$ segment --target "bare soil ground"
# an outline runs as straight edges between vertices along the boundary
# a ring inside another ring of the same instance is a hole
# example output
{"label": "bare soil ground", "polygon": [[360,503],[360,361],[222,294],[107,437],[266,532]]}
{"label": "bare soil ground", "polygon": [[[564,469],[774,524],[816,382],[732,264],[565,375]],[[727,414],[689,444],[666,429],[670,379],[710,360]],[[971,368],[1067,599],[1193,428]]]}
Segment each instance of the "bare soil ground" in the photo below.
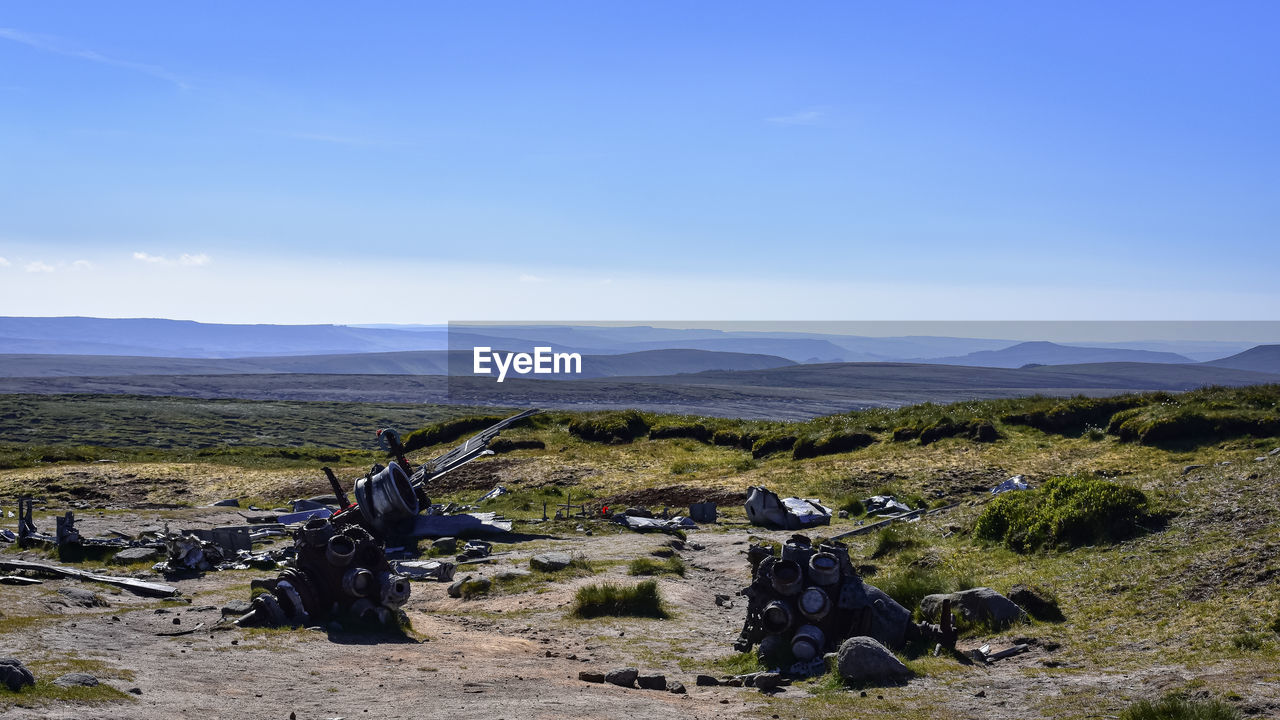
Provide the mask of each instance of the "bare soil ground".
{"label": "bare soil ground", "polygon": [[[594,562],[596,575],[516,584],[470,600],[448,598],[445,583],[415,582],[406,610],[413,627],[411,638],[315,630],[243,630],[218,624],[224,603],[249,597],[249,579],[270,574],[259,571],[224,571],[173,581],[184,594],[177,602],[143,598],[92,583],[50,579],[38,586],[0,586],[0,654],[32,663],[71,660],[91,663],[103,681],[126,693],[126,698],[98,704],[14,700],[0,692],[0,715],[17,720],[289,718],[454,718],[781,717],[929,717],[948,718],[1113,717],[1132,700],[1197,685],[1250,688],[1241,707],[1260,718],[1280,715],[1280,685],[1274,665],[1242,657],[1166,662],[1159,648],[1139,648],[1148,661],[1103,667],[1075,648],[1060,625],[1031,624],[1000,635],[966,637],[958,649],[1030,642],[1031,652],[987,666],[964,664],[950,657],[919,659],[922,675],[905,686],[860,691],[832,688],[819,681],[796,684],[772,696],[747,688],[694,686],[697,673],[720,675],[745,615],[745,599],[735,596],[749,578],[745,552],[752,536],[783,541],[790,533],[764,531],[733,521],[690,533],[690,546],[680,552],[688,573],[657,578],[672,618],[575,620],[567,613],[576,587],[601,580],[632,582],[625,564],[666,544],[667,536],[631,534],[605,523],[520,524],[523,541],[496,545],[492,564],[466,570],[486,575],[527,566],[529,556],[551,549],[566,550]],[[187,528],[242,523],[241,514],[224,508],[178,509],[142,506],[116,511],[78,510],[79,525],[86,536],[165,524]],[[577,678],[581,670],[604,672],[629,665],[684,683],[686,695],[586,683]],[[1271,581],[1269,563],[1244,558],[1194,568],[1203,589]],[[93,501],[120,508],[137,499],[129,472],[114,471]],[[58,588],[82,586],[101,594],[108,606],[83,608],[65,602]],[[459,474],[456,483],[485,488],[493,478]],[[145,567],[107,570],[156,580]],[[695,488],[676,485],[667,494],[679,500]],[[38,552],[9,550],[5,556],[42,559]],[[502,467],[525,474],[533,469],[518,463]],[[658,499],[658,495],[621,495],[636,501]],[[965,485],[985,479],[963,477]]]}

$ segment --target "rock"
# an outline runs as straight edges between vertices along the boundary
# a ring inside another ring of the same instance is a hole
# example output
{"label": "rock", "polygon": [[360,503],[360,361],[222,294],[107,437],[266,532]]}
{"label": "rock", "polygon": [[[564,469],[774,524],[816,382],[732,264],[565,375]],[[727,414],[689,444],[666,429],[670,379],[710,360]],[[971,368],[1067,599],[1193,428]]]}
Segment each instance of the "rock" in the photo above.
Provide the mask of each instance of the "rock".
{"label": "rock", "polygon": [[100,684],[98,679],[93,675],[86,673],[74,672],[62,675],[53,681],[55,685],[62,687],[93,687]]}
{"label": "rock", "polygon": [[776,689],[782,682],[782,677],[780,673],[774,672],[762,672],[754,675],[752,685],[758,689],[765,691]]}
{"label": "rock", "polygon": [[1185,475],[1197,469],[1205,467],[1205,465],[1201,464],[1191,464],[1183,467],[1182,474]]}
{"label": "rock", "polygon": [[572,561],[572,557],[569,553],[561,552],[549,552],[533,556],[530,560],[530,565],[533,569],[545,572],[553,572],[565,569],[569,566]]}
{"label": "rock", "polygon": [[129,693],[137,695],[142,695],[142,690],[138,687],[133,687],[128,690]]}
{"label": "rock", "polygon": [[234,600],[229,602],[221,608],[221,616],[231,616],[239,617],[249,612],[252,608],[251,602],[244,600]]}
{"label": "rock", "polygon": [[1254,459],[1255,462],[1264,462],[1268,460],[1268,456],[1259,456]]}
{"label": "rock", "polygon": [[838,510],[838,518],[843,519],[849,519],[849,512],[846,510]]}
{"label": "rock", "polygon": [[110,604],[104,599],[91,591],[82,588],[70,587],[58,588],[58,594],[63,596],[65,600],[69,604],[87,608],[94,607],[105,607]]}
{"label": "rock", "polygon": [[0,684],[4,685],[11,691],[16,692],[23,687],[34,685],[35,681],[33,674],[18,660],[14,658],[0,658]]}
{"label": "rock", "polygon": [[857,636],[848,639],[841,644],[837,654],[837,671],[846,681],[878,685],[904,682],[912,677],[913,673],[894,656],[888,649],[873,638],[862,636]]}
{"label": "rock", "polygon": [[667,691],[674,694],[686,694],[687,692],[686,688],[681,682],[675,681],[668,681],[666,688]]}
{"label": "rock", "polygon": [[661,558],[669,558],[675,555],[675,550],[669,547],[661,547],[650,552],[650,555]]}
{"label": "rock", "polygon": [[471,580],[473,576],[469,574],[457,579],[448,587],[447,592],[448,596],[455,598],[462,598],[462,592],[461,592],[463,584]]}
{"label": "rock", "polygon": [[1275,456],[1280,455],[1280,446],[1269,451],[1268,455],[1273,456]]}
{"label": "rock", "polygon": [[651,690],[666,690],[667,686],[667,682],[665,676],[660,674],[637,675],[636,682],[640,688]]}
{"label": "rock", "polygon": [[125,564],[141,562],[154,562],[160,559],[161,552],[158,548],[144,547],[135,547],[131,548],[127,548],[116,553],[110,561],[114,564]]}
{"label": "rock", "polygon": [[1060,621],[1064,619],[1056,601],[1046,592],[1038,588],[1019,584],[1012,588],[1009,595],[1009,600],[1021,607],[1029,614],[1037,619],[1045,621]]}
{"label": "rock", "polygon": [[212,507],[240,507],[239,500],[235,498],[230,498],[213,502]]}
{"label": "rock", "polygon": [[580,681],[595,683],[601,683],[605,682],[605,675],[602,673],[587,671],[580,671],[578,677]]}
{"label": "rock", "polygon": [[532,574],[530,571],[520,568],[511,568],[497,572],[493,577],[495,580],[508,581],[530,576]]}
{"label": "rock", "polygon": [[708,687],[719,686],[720,684],[718,679],[712,676],[701,674],[696,676],[695,685],[699,686]]}
{"label": "rock", "polygon": [[994,629],[999,629],[1026,620],[1026,612],[1006,597],[991,589],[983,587],[949,594],[938,594],[926,596],[920,603],[921,615],[930,620],[936,620],[940,614],[943,600],[950,598],[953,609],[958,611],[965,620],[975,623],[984,623]]}
{"label": "rock", "polygon": [[457,539],[453,537],[443,537],[432,542],[432,548],[444,554],[451,554],[456,552],[457,548]]}
{"label": "rock", "polygon": [[609,683],[623,687],[632,687],[634,684],[639,673],[638,668],[628,668],[618,669],[608,672],[605,676],[605,681]]}

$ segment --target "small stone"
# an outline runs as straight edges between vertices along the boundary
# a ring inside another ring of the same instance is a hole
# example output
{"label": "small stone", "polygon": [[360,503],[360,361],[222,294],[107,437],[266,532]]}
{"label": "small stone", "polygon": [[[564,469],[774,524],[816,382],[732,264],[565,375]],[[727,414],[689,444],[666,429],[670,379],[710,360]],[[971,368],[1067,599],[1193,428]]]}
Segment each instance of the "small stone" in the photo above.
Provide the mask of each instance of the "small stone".
{"label": "small stone", "polygon": [[455,598],[461,598],[462,595],[461,590],[463,584],[471,580],[474,576],[467,574],[462,577],[457,579],[448,587],[447,592],[448,596]]}
{"label": "small stone", "polygon": [[592,683],[601,683],[605,682],[605,675],[602,673],[587,671],[580,671],[578,675],[579,680]]}
{"label": "small stone", "polygon": [[843,519],[849,519],[849,512],[846,510],[838,510],[838,518]]}
{"label": "small stone", "polygon": [[129,693],[137,695],[142,695],[142,690],[138,687],[133,687],[128,690]]}
{"label": "small stone", "polygon": [[643,689],[654,690],[666,690],[667,684],[665,676],[660,674],[650,674],[646,675],[637,675],[636,682],[638,686]]}
{"label": "small stone", "polygon": [[720,684],[719,680],[712,676],[701,674],[696,676],[695,685],[700,686],[719,686]]}
{"label": "small stone", "polygon": [[674,694],[686,694],[687,692],[686,688],[681,682],[675,681],[668,681],[666,688],[667,691]]}
{"label": "small stone", "polygon": [[782,682],[782,677],[780,673],[772,672],[762,672],[754,676],[753,682],[753,686],[761,690],[769,690],[776,689]]}
{"label": "small stone", "polygon": [[1272,449],[1267,455],[1274,456],[1280,455],[1280,447],[1279,447]]}
{"label": "small stone", "polygon": [[633,687],[639,672],[637,668],[632,667],[628,668],[617,669],[609,672],[605,675],[605,681],[622,687]]}
{"label": "small stone", "polygon": [[1197,469],[1205,467],[1205,465],[1201,464],[1192,464],[1182,467],[1182,474],[1185,475]]}
{"label": "small stone", "polygon": [[93,687],[100,684],[98,678],[90,674],[84,673],[75,672],[64,674],[53,681],[55,685],[62,687]]}
{"label": "small stone", "polygon": [[58,594],[62,596],[70,604],[86,608],[93,607],[105,607],[110,604],[101,597],[91,591],[82,588],[70,587],[58,588]]}
{"label": "small stone", "polygon": [[1266,456],[1260,456],[1255,458],[1255,462],[1264,462],[1269,458]]}
{"label": "small stone", "polygon": [[230,498],[213,502],[212,507],[240,507],[239,500],[235,498]]}
{"label": "small stone", "polygon": [[172,624],[176,625],[180,625],[181,623],[181,618],[179,617],[174,617],[172,620]]}
{"label": "small stone", "polygon": [[979,690],[976,694],[975,692],[975,697],[980,698],[985,698],[986,696],[985,690]]}

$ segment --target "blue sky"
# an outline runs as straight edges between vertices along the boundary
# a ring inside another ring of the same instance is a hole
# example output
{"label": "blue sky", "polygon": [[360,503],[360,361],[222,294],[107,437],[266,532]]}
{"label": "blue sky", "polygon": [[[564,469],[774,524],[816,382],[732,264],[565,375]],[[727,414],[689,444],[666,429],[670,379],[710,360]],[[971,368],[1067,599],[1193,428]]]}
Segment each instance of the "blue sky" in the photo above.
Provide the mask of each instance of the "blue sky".
{"label": "blue sky", "polygon": [[1276,319],[1280,306],[1274,275],[1280,256],[1280,47],[1273,41],[1280,10],[1274,3],[779,2],[191,3],[7,2],[0,18],[0,315],[173,316],[215,322],[437,322],[452,319]]}

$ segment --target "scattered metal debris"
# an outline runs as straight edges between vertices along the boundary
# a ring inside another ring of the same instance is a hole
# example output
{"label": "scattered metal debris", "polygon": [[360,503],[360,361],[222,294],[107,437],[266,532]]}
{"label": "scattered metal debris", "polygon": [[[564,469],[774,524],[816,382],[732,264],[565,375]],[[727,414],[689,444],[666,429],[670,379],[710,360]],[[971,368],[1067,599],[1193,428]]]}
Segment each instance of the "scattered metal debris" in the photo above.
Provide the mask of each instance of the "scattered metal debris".
{"label": "scattered metal debris", "polygon": [[782,499],[775,493],[763,487],[757,486],[749,489],[745,507],[748,519],[753,525],[772,526],[790,530],[830,524],[832,510],[822,505],[815,499],[806,499],[795,497]]}
{"label": "scattered metal debris", "polygon": [[867,516],[886,514],[911,513],[913,509],[904,503],[898,500],[893,495],[879,495],[870,497],[863,501]]}
{"label": "scattered metal debris", "polygon": [[994,495],[1010,491],[1020,491],[1030,489],[1030,485],[1026,482],[1023,475],[1015,475],[991,489],[990,493]]}
{"label": "scattered metal debris", "polygon": [[41,563],[19,560],[10,560],[0,559],[0,570],[25,571],[99,582],[123,588],[140,595],[152,597],[173,597],[180,594],[177,588],[169,585],[106,575],[45,563]]}

